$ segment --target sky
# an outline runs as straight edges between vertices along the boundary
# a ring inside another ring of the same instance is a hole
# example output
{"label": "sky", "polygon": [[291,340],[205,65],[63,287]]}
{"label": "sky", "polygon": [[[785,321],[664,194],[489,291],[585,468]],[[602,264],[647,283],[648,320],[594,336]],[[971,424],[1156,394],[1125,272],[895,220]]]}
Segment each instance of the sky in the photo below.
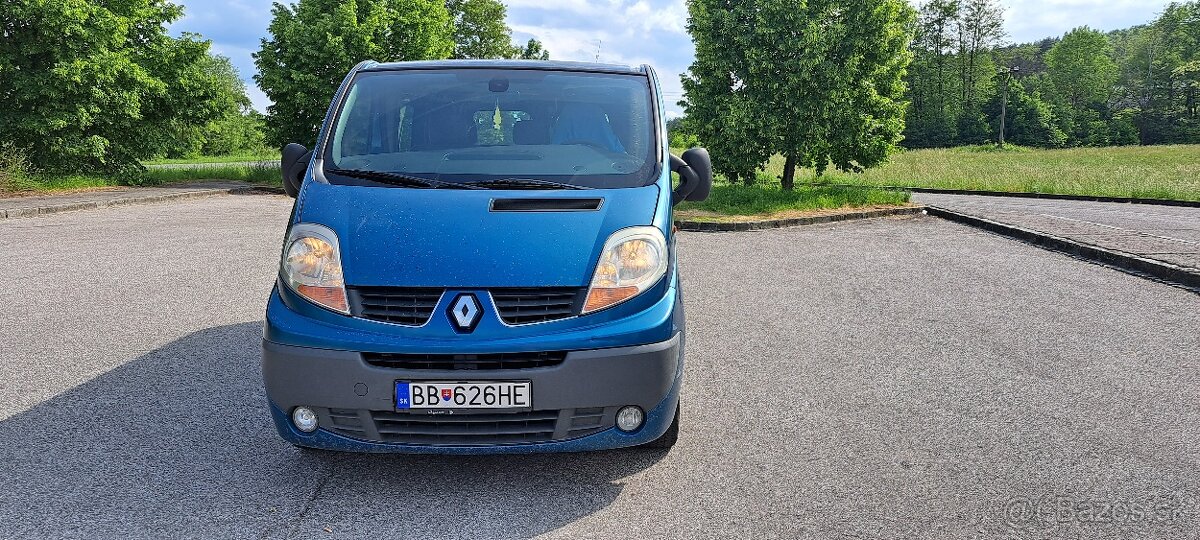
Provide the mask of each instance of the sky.
{"label": "sky", "polygon": [[[686,28],[687,11],[683,0],[506,0],[509,23],[516,41],[523,42],[532,36],[540,39],[555,60],[598,61],[633,65],[650,64],[658,71],[670,115],[678,114],[680,108],[673,104],[682,97],[680,77],[690,64],[694,53]],[[1010,42],[1027,42],[1060,35],[1076,27],[1085,25],[1100,30],[1114,30],[1148,22],[1154,18],[1170,0],[1000,0],[1005,9],[1006,28]],[[173,0],[185,7],[185,16],[171,26],[172,33],[195,32],[213,41],[213,52],[230,57],[246,81],[249,93],[256,109],[264,112],[271,101],[252,82],[255,71],[251,54],[258,49],[271,19],[271,0]]]}

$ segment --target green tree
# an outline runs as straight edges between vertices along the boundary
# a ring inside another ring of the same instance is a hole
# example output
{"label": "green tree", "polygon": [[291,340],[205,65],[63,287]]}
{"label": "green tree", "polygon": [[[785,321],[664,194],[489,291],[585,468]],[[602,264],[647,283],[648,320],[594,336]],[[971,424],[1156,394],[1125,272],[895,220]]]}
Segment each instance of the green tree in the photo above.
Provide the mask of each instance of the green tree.
{"label": "green tree", "polygon": [[1136,119],[1140,111],[1136,109],[1123,109],[1116,112],[1109,121],[1108,130],[1111,134],[1111,140],[1110,144],[1119,146],[1134,145],[1140,143],[1138,128],[1137,130]]}
{"label": "green tree", "polygon": [[207,69],[209,43],[192,34],[174,38],[167,35],[166,25],[183,14],[179,6],[160,0],[118,0],[99,2],[80,0],[9,0],[0,11],[0,95],[6,113],[0,115],[0,139],[23,145],[32,165],[43,170],[112,172],[140,168],[139,160],[164,153],[183,126],[202,126],[225,113],[230,96]]}
{"label": "green tree", "polygon": [[917,147],[934,147],[951,145],[957,137],[957,119],[959,112],[959,79],[953,75],[955,58],[953,51],[961,4],[960,0],[929,0],[921,5],[912,48],[914,60],[909,70],[908,80],[912,105],[907,119],[906,144]]}
{"label": "green tree", "polygon": [[[1067,136],[1056,124],[1052,106],[1044,100],[1036,89],[1042,75],[1036,75],[1020,79],[1014,78],[1009,85],[1006,128],[1006,142],[1022,146],[1056,148],[1065,145]],[[989,125],[993,133],[998,130],[1002,96],[997,93],[988,103],[984,111],[989,118],[996,119]]]}
{"label": "green tree", "polygon": [[698,139],[689,126],[689,122],[687,116],[680,116],[669,119],[666,123],[670,149],[686,149],[698,146],[700,144]]}
{"label": "green tree", "polygon": [[1112,58],[1112,49],[1108,37],[1102,33],[1082,26],[1068,33],[1046,53],[1047,74],[1052,85],[1051,99],[1064,131],[1068,133],[1072,145],[1106,146],[1111,143],[1108,120],[1109,112],[1109,101],[1119,76],[1118,67]]}
{"label": "green tree", "polygon": [[771,153],[764,139],[770,135],[763,121],[755,115],[760,114],[749,87],[739,78],[745,70],[747,50],[731,47],[733,35],[745,35],[755,23],[751,13],[711,0],[691,0],[688,5],[690,15],[688,27],[695,44],[695,60],[681,81],[687,98],[679,103],[685,110],[689,123],[698,137],[711,151],[714,169],[733,182],[754,183],[756,170],[770,158]]}
{"label": "green tree", "polygon": [[701,140],[710,145],[728,136],[721,146],[741,148],[732,159],[713,163],[727,173],[744,179],[774,153],[786,157],[782,186],[791,190],[797,167],[811,167],[821,174],[831,165],[841,170],[857,171],[882,164],[901,138],[906,105],[903,77],[912,57],[908,49],[916,12],[903,0],[813,0],[803,4],[787,0],[753,0],[733,3],[721,0],[693,0],[690,4],[689,30],[696,44],[696,60],[684,80],[687,114],[695,119]]}
{"label": "green tree", "polygon": [[1118,78],[1117,66],[1112,59],[1112,48],[1106,35],[1086,27],[1079,27],[1066,34],[1046,55],[1047,70],[1056,89],[1072,108],[1078,109],[1094,103],[1106,103]]}
{"label": "green tree", "polygon": [[300,0],[295,5],[274,4],[272,21],[269,27],[269,37],[262,40],[260,51],[253,55],[259,72],[254,78],[273,104],[268,109],[268,143],[278,146],[290,142],[312,145],[333,94],[349,69],[362,60],[398,61],[448,58],[454,51],[454,24],[442,0]]}
{"label": "green tree", "polygon": [[516,46],[515,55],[516,59],[533,60],[541,60],[545,61],[550,59],[550,55],[548,51],[544,50],[543,45],[539,40],[532,38],[526,42],[524,47]]}
{"label": "green tree", "polygon": [[[1140,90],[1141,101],[1138,105],[1141,110],[1138,120],[1143,144],[1162,144],[1200,142],[1200,118],[1195,110],[1196,91],[1194,85],[1194,72],[1186,67],[1189,63],[1200,61],[1200,1],[1169,4],[1161,15],[1141,33],[1141,37],[1129,55],[1132,66],[1124,71],[1133,74],[1132,81]],[[1189,106],[1189,97],[1193,105]]]}
{"label": "green tree", "polygon": [[508,58],[518,54],[519,49],[512,44],[511,31],[505,22],[506,16],[506,6],[498,0],[446,0],[446,8],[454,22],[454,51],[452,57],[458,59],[485,59]]}
{"label": "green tree", "polygon": [[991,58],[992,50],[1006,34],[1003,28],[1003,10],[996,0],[964,0],[957,27],[959,34],[958,49],[961,80],[962,102],[965,110],[975,111],[991,83],[995,73],[995,68]]}
{"label": "green tree", "polygon": [[255,151],[265,147],[264,129],[265,123],[262,115],[253,110],[251,101],[246,92],[246,86],[240,75],[227,57],[217,55],[212,57],[210,70],[227,92],[232,100],[224,115],[205,126],[200,153],[208,156],[225,155],[240,151]]}
{"label": "green tree", "polygon": [[1194,119],[1200,117],[1200,80],[1200,58],[1182,63],[1172,71],[1172,75],[1180,82],[1183,104],[1182,112],[1184,117]]}
{"label": "green tree", "polygon": [[172,127],[172,136],[164,142],[163,155],[173,158],[228,154],[238,150],[256,149],[262,146],[262,134],[254,132],[262,129],[252,116],[251,103],[240,75],[227,57],[216,55],[209,55],[197,64],[201,72],[194,78],[205,81],[206,85],[214,90],[208,97],[207,105],[217,116],[205,123],[175,122]]}
{"label": "green tree", "polygon": [[984,106],[996,93],[996,46],[1004,37],[1002,10],[997,0],[927,0],[921,4],[912,47],[914,59],[907,78],[912,104],[906,128],[906,147],[937,147],[985,142],[992,134],[988,128],[988,118],[984,113]]}

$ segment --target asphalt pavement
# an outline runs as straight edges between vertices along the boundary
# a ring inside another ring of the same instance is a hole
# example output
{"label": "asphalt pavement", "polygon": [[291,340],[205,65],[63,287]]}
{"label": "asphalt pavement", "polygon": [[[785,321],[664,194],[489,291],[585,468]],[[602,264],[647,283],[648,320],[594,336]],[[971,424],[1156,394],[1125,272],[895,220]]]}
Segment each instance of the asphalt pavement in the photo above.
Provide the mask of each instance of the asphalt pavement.
{"label": "asphalt pavement", "polygon": [[256,185],[244,182],[222,181],[199,181],[174,183],[153,187],[110,187],[46,195],[0,197],[0,219],[30,217],[72,211],[157,202],[189,198],[198,198],[227,194],[233,191],[244,191],[254,189]]}
{"label": "asphalt pavement", "polygon": [[917,193],[913,195],[914,202],[936,206],[1115,251],[1164,262],[1186,269],[1194,273],[1200,273],[1200,208],[1176,206],[988,196]]}
{"label": "asphalt pavement", "polygon": [[884,219],[749,233],[683,233],[679,242],[690,326],[680,442],[671,452],[627,451],[571,455],[487,457],[385,456],[302,453],[276,438],[266,410],[259,365],[262,313],[271,286],[290,200],[276,196],[227,196],[0,221],[0,272],[7,290],[0,308],[0,538],[1143,538],[1196,540],[1200,532],[1200,296],[934,218]]}

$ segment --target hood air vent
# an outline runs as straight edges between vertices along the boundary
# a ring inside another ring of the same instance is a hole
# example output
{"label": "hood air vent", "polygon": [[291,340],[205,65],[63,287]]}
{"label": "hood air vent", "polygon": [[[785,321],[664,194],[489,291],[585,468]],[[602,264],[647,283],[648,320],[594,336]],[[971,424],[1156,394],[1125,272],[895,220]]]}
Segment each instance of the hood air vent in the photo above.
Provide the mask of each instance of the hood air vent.
{"label": "hood air vent", "polygon": [[603,203],[603,199],[595,198],[565,198],[561,199],[545,198],[527,198],[523,199],[514,198],[510,199],[492,199],[491,206],[491,212],[545,212],[568,211],[596,211],[600,209]]}

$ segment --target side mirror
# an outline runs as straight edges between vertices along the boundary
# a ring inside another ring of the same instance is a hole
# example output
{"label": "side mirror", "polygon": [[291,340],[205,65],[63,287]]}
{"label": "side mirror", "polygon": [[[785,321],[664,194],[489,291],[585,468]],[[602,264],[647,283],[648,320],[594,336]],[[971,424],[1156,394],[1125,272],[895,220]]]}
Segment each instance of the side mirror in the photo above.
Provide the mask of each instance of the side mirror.
{"label": "side mirror", "polygon": [[294,143],[290,143],[282,149],[281,168],[283,189],[288,196],[294,198],[298,195],[309,161],[312,157],[312,152],[302,145]]}
{"label": "side mirror", "polygon": [[685,201],[703,201],[707,199],[711,191],[713,178],[711,161],[708,151],[703,148],[693,148],[683,153],[682,158],[671,155],[671,169],[680,175],[682,182],[672,195],[672,205]]}

